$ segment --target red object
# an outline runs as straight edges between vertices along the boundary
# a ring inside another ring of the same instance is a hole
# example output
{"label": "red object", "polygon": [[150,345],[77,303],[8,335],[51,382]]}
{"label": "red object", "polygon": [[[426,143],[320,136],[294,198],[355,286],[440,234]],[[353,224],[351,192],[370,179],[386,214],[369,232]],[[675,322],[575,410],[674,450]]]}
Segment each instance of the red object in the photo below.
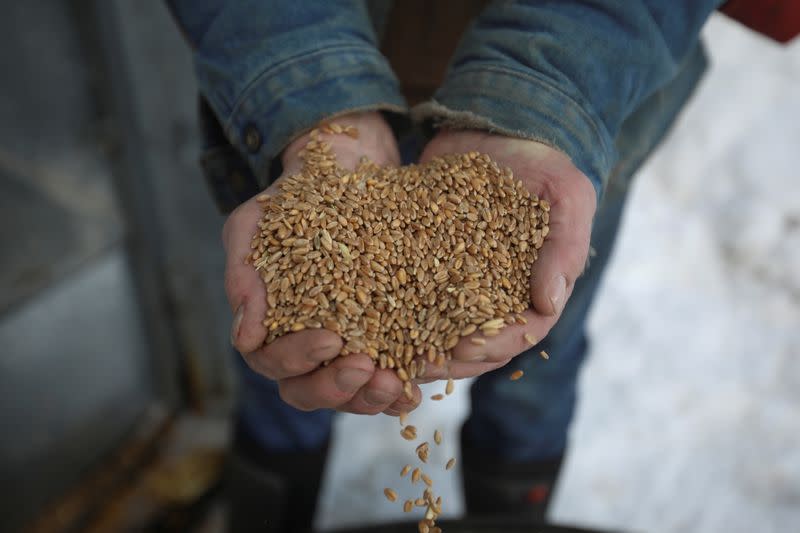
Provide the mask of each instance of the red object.
{"label": "red object", "polygon": [[800,33],[800,1],[796,0],[729,0],[720,8],[721,12],[757,32],[782,43],[787,43]]}
{"label": "red object", "polygon": [[547,499],[550,489],[549,485],[543,483],[535,485],[529,489],[527,493],[525,498],[528,503],[535,504],[541,504]]}

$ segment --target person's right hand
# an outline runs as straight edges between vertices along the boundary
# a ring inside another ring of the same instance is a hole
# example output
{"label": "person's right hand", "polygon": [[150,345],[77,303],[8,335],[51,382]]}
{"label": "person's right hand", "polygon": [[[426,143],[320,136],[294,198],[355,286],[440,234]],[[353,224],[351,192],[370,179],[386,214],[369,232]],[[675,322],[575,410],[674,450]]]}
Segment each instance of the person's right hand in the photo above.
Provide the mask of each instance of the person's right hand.
{"label": "person's right hand", "polygon": [[[266,313],[266,288],[253,266],[243,261],[251,251],[250,243],[262,214],[262,209],[255,197],[241,205],[230,215],[223,228],[223,241],[227,256],[225,279],[226,292],[234,317],[231,333],[231,342],[242,355],[251,369],[269,379],[277,381],[282,399],[293,407],[303,410],[330,408],[361,414],[376,414],[382,412],[395,415],[412,410],[419,404],[421,395],[418,386],[413,387],[413,401],[407,400],[402,389],[402,383],[393,370],[376,368],[369,356],[357,353],[336,359],[342,347],[342,339],[334,332],[322,329],[302,331],[285,335],[265,345],[267,331],[262,322]],[[355,168],[363,155],[378,164],[399,164],[399,155],[393,133],[379,113],[355,113],[335,118],[334,122],[343,126],[354,126],[359,130],[358,140],[342,135],[320,134],[320,138],[330,143],[340,165],[347,168]],[[307,134],[288,145],[282,156],[284,176],[296,174],[303,165],[298,153],[309,141]],[[264,193],[275,194],[278,186],[274,183]],[[333,360],[328,366],[322,366],[323,362]]]}

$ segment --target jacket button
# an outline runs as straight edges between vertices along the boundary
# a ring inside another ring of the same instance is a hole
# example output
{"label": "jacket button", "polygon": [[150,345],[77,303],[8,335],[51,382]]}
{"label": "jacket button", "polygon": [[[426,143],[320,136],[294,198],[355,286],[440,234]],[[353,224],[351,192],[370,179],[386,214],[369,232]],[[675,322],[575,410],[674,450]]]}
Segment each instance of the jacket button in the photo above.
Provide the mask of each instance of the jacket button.
{"label": "jacket button", "polygon": [[253,125],[250,125],[245,128],[244,134],[244,138],[245,144],[248,150],[252,153],[256,153],[260,148],[262,144],[261,136],[257,128]]}

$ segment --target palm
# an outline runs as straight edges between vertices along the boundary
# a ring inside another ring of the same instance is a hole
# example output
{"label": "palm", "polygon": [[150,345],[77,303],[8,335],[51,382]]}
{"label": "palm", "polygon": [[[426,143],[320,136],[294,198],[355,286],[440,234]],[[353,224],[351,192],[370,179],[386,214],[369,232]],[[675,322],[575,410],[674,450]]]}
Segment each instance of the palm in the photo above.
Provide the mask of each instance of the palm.
{"label": "palm", "polygon": [[[475,151],[487,154],[502,166],[508,166],[531,192],[551,202],[550,234],[533,269],[531,284],[531,308],[522,314],[528,323],[506,327],[499,336],[488,338],[485,345],[478,345],[462,340],[453,350],[453,361],[445,368],[429,374],[428,379],[450,376],[456,378],[476,376],[504,365],[512,358],[530,347],[526,334],[540,340],[544,338],[557,321],[578,277],[583,269],[588,252],[592,218],[596,208],[596,195],[590,181],[574,166],[566,155],[541,143],[472,131],[455,132],[446,130],[432,140],[422,154],[421,163],[442,154]],[[561,274],[564,278],[563,291],[557,291]]]}

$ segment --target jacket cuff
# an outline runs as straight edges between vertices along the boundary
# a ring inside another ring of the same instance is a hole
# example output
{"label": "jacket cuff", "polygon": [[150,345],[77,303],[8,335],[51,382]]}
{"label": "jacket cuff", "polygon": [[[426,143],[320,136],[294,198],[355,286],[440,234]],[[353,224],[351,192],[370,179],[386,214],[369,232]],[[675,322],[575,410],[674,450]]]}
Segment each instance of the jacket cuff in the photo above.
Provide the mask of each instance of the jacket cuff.
{"label": "jacket cuff", "polygon": [[565,153],[580,170],[592,181],[599,199],[615,159],[615,153],[613,140],[602,122],[587,106],[579,104],[574,98],[560,90],[547,80],[536,75],[494,66],[483,65],[479,68],[462,69],[449,74],[443,86],[435,93],[432,101],[420,104],[412,110],[412,117],[418,121],[431,121],[435,127],[484,130],[494,133],[541,142]]}
{"label": "jacket cuff", "polygon": [[[320,122],[345,113],[357,111],[383,110],[403,113],[407,111],[407,105],[401,94],[398,83],[386,60],[373,48],[365,46],[341,45],[305,54],[266,70],[253,81],[234,104],[224,124],[225,133],[230,142],[244,155],[260,181],[265,181],[272,160],[293,140]],[[213,108],[219,111],[226,108],[223,95],[206,94]]]}

